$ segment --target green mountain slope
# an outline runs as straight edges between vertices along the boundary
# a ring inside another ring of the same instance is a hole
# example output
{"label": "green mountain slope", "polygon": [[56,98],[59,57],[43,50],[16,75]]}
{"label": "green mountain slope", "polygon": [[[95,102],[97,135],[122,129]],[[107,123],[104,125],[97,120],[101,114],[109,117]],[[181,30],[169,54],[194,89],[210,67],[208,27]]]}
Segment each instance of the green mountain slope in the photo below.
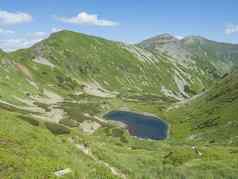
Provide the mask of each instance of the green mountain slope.
{"label": "green mountain slope", "polygon": [[[163,35],[144,41],[138,46],[124,44],[110,41],[100,38],[68,31],[62,31],[52,35],[47,39],[37,44],[31,48],[14,52],[9,54],[1,53],[2,72],[2,83],[8,83],[8,85],[3,85],[5,89],[2,89],[3,98],[8,98],[3,91],[14,92],[11,96],[24,97],[23,92],[36,94],[49,87],[61,94],[65,95],[82,91],[86,88],[96,88],[97,91],[102,91],[110,96],[120,95],[135,100],[143,99],[147,97],[170,102],[190,97],[209,87],[214,80],[219,78],[236,65],[236,45],[224,44],[217,43],[202,39],[192,37],[179,40],[167,34]],[[14,80],[22,83],[20,92],[13,91],[14,86],[19,89]],[[7,101],[14,101],[14,99],[4,99]],[[17,80],[9,76],[17,76]],[[3,80],[8,77],[9,82]],[[197,48],[201,50],[192,50]]]}
{"label": "green mountain slope", "polygon": [[174,127],[172,131],[175,138],[179,139],[184,140],[191,143],[203,142],[210,143],[219,143],[227,145],[238,145],[237,135],[238,137],[237,129],[238,123],[237,119],[238,113],[238,74],[237,69],[229,75],[224,77],[224,79],[217,83],[209,90],[203,94],[195,98],[179,104],[173,106],[169,111],[167,116],[171,121],[173,123]]}
{"label": "green mountain slope", "polygon": [[[15,62],[28,69],[33,82],[38,83],[40,82],[39,86],[45,85],[52,86],[57,85],[72,91],[77,90],[77,87],[90,86],[96,86],[102,90],[109,91],[110,93],[137,99],[141,96],[151,96],[160,99],[168,98],[168,101],[175,100],[180,100],[186,98],[202,91],[203,89],[208,87],[212,79],[198,67],[191,65],[187,66],[179,62],[175,63],[173,57],[162,53],[156,54],[136,46],[118,43],[95,37],[68,31],[64,31],[53,34],[47,39],[29,49],[19,51],[9,54],[9,58]],[[73,85],[75,89],[72,89]]]}
{"label": "green mountain slope", "polygon": [[[3,63],[9,63],[9,67],[8,74],[2,75],[4,77],[18,73],[18,78],[22,78],[22,86],[26,89],[20,90],[30,93],[38,93],[44,89],[49,87],[65,95],[70,93],[77,92],[85,88],[97,88],[97,90],[109,93],[108,95],[118,95],[135,100],[146,97],[164,101],[167,99],[168,102],[184,99],[194,95],[209,87],[214,78],[217,78],[222,75],[208,60],[198,61],[194,60],[194,53],[191,59],[186,57],[190,55],[181,44],[185,43],[167,35],[157,37],[158,41],[155,42],[155,49],[157,49],[157,42],[159,45],[159,49],[166,48],[169,52],[173,51],[174,54],[164,52],[160,50],[150,50],[154,46],[148,46],[148,50],[137,46],[124,44],[110,41],[100,38],[68,31],[62,31],[52,35],[47,39],[35,45],[31,48],[14,52],[1,57]],[[177,44],[175,49],[169,47],[174,43]],[[9,85],[15,85],[13,81],[9,81]],[[16,94],[22,98],[23,94]],[[150,44],[149,41],[141,44]],[[179,57],[177,51],[181,52]],[[170,37],[172,40],[165,40]],[[231,63],[233,67],[232,59]]]}

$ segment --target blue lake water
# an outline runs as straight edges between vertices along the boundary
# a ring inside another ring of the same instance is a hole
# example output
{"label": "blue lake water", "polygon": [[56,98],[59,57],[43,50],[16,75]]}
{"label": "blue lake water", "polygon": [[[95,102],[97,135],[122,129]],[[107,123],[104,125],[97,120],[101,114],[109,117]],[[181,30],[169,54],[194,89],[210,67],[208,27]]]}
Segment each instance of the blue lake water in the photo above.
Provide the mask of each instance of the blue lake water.
{"label": "blue lake water", "polygon": [[128,130],[131,135],[136,136],[140,138],[149,138],[155,140],[161,140],[166,138],[167,136],[168,126],[165,122],[160,119],[156,117],[144,115],[132,112],[122,111],[113,111],[104,115],[104,118],[115,121],[119,121],[126,124],[128,126]]}

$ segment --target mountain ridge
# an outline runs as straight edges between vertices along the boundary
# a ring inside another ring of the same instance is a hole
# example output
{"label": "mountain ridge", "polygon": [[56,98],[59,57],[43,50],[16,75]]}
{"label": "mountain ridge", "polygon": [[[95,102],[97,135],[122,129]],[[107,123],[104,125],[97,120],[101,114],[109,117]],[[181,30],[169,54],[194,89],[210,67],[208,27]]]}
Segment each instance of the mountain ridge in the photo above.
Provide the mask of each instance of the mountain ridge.
{"label": "mountain ridge", "polygon": [[[119,93],[123,96],[134,96],[133,93],[139,96],[145,94],[157,97],[166,97],[170,100],[180,100],[191,97],[195,94],[199,93],[210,86],[214,79],[218,79],[228,72],[233,64],[229,64],[231,65],[221,73],[217,67],[206,60],[200,60],[193,59],[196,53],[188,51],[181,43],[181,40],[176,40],[175,48],[180,53],[177,57],[177,52],[170,48],[170,44],[174,45],[174,41],[160,45],[168,51],[166,54],[164,50],[146,49],[137,45],[129,45],[107,40],[106,39],[70,31],[66,30],[54,33],[48,38],[34,45],[30,48],[20,50],[6,54],[5,61],[9,61],[20,64],[21,72],[23,67],[28,69],[28,73],[36,73],[32,76],[41,76],[42,80],[52,85],[55,83],[53,68],[58,70],[57,74],[67,74],[65,78],[70,78],[77,82],[79,88],[81,83],[92,83],[97,82],[101,87],[113,92]],[[46,80],[41,74],[48,69],[52,77]],[[168,37],[174,39],[171,35],[166,34],[159,37],[163,39]],[[35,77],[36,83],[38,83],[38,77]],[[219,60],[220,68],[224,68],[221,64]],[[33,69],[37,67],[40,71]],[[169,50],[173,51],[172,55]],[[112,76],[108,74],[116,74]],[[179,43],[179,49],[177,46]]]}
{"label": "mountain ridge", "polygon": [[[155,89],[153,93],[164,86],[162,90],[167,93],[171,93],[170,96],[175,96],[177,95],[181,97],[187,96],[183,89],[183,86],[177,86],[181,84],[186,85],[183,79],[185,75],[179,73],[183,73],[180,69],[176,72],[178,77],[174,77],[178,81],[174,81],[172,78],[174,74],[168,71],[169,70],[165,71],[166,68],[175,69],[174,64],[170,63],[166,56],[160,55],[156,56],[142,49],[135,47],[136,46],[123,45],[117,42],[109,41],[105,39],[69,31],[64,31],[53,34],[49,38],[38,43],[31,48],[14,52],[9,54],[15,58],[27,55],[28,57],[33,56],[42,59],[42,57],[52,64],[58,63],[61,57],[63,61],[60,62],[63,66],[63,62],[67,54],[69,54],[69,56],[73,55],[71,58],[77,59],[79,56],[74,52],[81,51],[81,53],[85,53],[85,50],[95,54],[95,57],[99,55],[102,57],[93,59],[89,55],[89,53],[85,54],[81,60],[74,60],[74,66],[72,65],[73,61],[65,60],[65,64],[70,63],[71,72],[76,72],[78,70],[75,69],[76,63],[82,63],[92,70],[98,70],[98,63],[103,64],[107,66],[111,63],[118,63],[113,59],[107,62],[106,64],[105,59],[103,63],[100,58],[104,58],[105,57],[109,59],[108,53],[104,50],[109,47],[113,53],[112,55],[114,59],[116,52],[122,64],[114,66],[113,64],[111,64],[115,70],[120,66],[121,69],[118,69],[118,73],[122,73],[122,70],[126,70],[126,68],[130,68],[131,70],[126,78],[123,74],[114,75],[120,78],[126,79],[118,81],[118,79],[113,79],[114,87],[116,81],[118,84],[118,90],[123,80],[126,83],[125,86],[131,86],[127,89],[132,88],[139,92],[139,86],[141,86],[141,90]],[[144,75],[150,71],[159,72],[159,70],[163,70],[163,72],[169,76],[171,82],[170,87],[165,84],[168,78],[162,77],[162,83],[158,81],[161,77],[159,77],[159,73],[155,73],[149,77],[149,74]],[[145,78],[145,81],[149,82],[150,87],[140,84],[138,77],[134,76],[131,72],[135,70],[138,71],[142,74],[141,78]],[[134,83],[138,84],[136,88],[132,84],[134,80],[139,81]],[[92,59],[90,64],[86,64],[90,61],[84,57]],[[65,70],[65,66],[59,67],[63,70]],[[123,58],[120,58],[121,54],[125,54]],[[103,75],[102,79],[104,78],[109,75]],[[133,79],[127,79],[130,75]],[[109,71],[105,69],[103,73]],[[140,60],[137,59],[139,54]],[[87,78],[86,73],[83,75]],[[158,64],[155,66],[151,65],[153,64]],[[101,52],[96,49],[101,49]],[[52,56],[59,56],[56,58]],[[46,59],[50,57],[53,59]],[[104,68],[102,65],[100,68]],[[173,83],[174,87],[171,87]],[[99,74],[97,72],[97,77]],[[201,83],[197,81],[196,83]],[[61,51],[62,53],[58,53]],[[136,64],[138,60],[138,64]],[[114,69],[114,73],[116,72]],[[91,73],[90,71],[87,73]],[[100,84],[103,86],[104,84]],[[198,89],[194,89],[195,91]]]}

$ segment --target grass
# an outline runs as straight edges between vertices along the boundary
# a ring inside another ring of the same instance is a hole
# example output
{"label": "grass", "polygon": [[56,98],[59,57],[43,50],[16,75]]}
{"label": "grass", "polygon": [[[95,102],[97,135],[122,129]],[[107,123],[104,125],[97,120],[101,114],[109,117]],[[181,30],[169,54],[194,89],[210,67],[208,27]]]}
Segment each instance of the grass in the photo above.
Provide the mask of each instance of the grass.
{"label": "grass", "polygon": [[[102,129],[97,130],[93,135],[86,135],[80,132],[77,128],[73,128],[71,134],[73,137],[78,139],[78,143],[84,143],[89,147],[97,158],[104,161],[117,168],[131,179],[138,178],[194,178],[194,179],[201,178],[235,178],[238,174],[237,166],[238,147],[226,146],[219,144],[195,143],[178,142],[173,140],[173,133],[170,137],[168,141],[161,141],[139,140],[129,135],[127,131],[110,125],[104,125]],[[134,102],[127,102],[114,99],[115,100],[107,103],[111,105],[111,109],[118,108],[122,105],[128,107],[134,111],[141,111],[153,113],[159,116],[163,114],[166,115],[158,110],[160,105],[152,103],[153,104],[146,104]],[[200,156],[191,148],[194,144],[202,154],[202,156]],[[79,107],[83,104],[78,104],[79,108],[86,112],[88,108]],[[93,107],[97,108],[97,105],[92,105],[91,111]],[[100,103],[99,99],[94,101],[94,102]],[[90,97],[90,101],[92,102],[94,98]],[[82,97],[80,101],[84,101]]]}
{"label": "grass", "polygon": [[[191,178],[208,177],[208,176],[216,178],[231,177],[235,178],[238,172],[236,167],[237,161],[237,147],[210,146],[198,145],[198,149],[203,153],[203,157],[198,156],[192,149],[190,145],[179,145],[169,144],[166,142],[162,142],[143,140],[139,140],[124,133],[124,135],[128,141],[125,143],[121,141],[120,137],[116,136],[113,133],[107,132],[113,129],[101,128],[97,133],[92,136],[87,136],[78,134],[82,140],[86,142],[88,146],[92,149],[94,154],[100,159],[119,169],[130,178],[174,178],[179,175],[182,178]],[[167,154],[172,153],[171,156]]]}
{"label": "grass", "polygon": [[17,118],[24,120],[24,121],[29,123],[30,124],[34,126],[39,126],[40,125],[40,121],[31,117],[22,115],[20,115],[16,117],[19,117]]}
{"label": "grass", "polygon": [[[99,129],[92,135],[85,134],[76,127],[71,128],[71,134],[56,135],[50,132],[42,123],[38,126],[33,125],[27,121],[20,119],[18,113],[8,111],[1,109],[0,125],[1,147],[0,153],[1,163],[0,177],[5,178],[15,177],[26,178],[32,178],[36,177],[41,178],[54,178],[53,172],[65,168],[71,168],[73,173],[63,178],[115,178],[111,171],[103,165],[97,163],[77,150],[72,143],[68,142],[68,138],[73,138],[77,144],[86,144],[97,158],[106,162],[118,169],[130,179],[139,179],[146,178],[150,179],[157,178],[195,178],[235,178],[238,174],[237,166],[238,162],[238,148],[235,146],[224,146],[220,144],[196,144],[198,150],[202,152],[202,156],[197,155],[190,144],[178,144],[172,140],[164,141],[140,140],[129,135],[127,131],[108,124]],[[102,105],[111,106],[111,109],[126,106],[135,111],[151,112],[159,116],[161,112],[158,110],[159,104],[146,104],[134,102],[126,102],[119,99],[113,99],[113,101],[108,101]],[[65,107],[73,111],[77,109],[77,105],[81,113],[87,113],[91,112],[91,115],[100,115],[97,104],[101,104],[102,101],[97,99],[97,97],[87,96],[81,97],[80,101],[87,99],[89,103],[74,104],[73,108],[69,107],[71,103],[64,103]],[[87,104],[94,104],[89,109]]]}
{"label": "grass", "polygon": [[167,117],[173,125],[171,132],[173,138],[177,141],[181,140],[192,143],[193,142],[211,143],[215,143],[227,145],[238,145],[236,137],[238,135],[237,130],[237,120],[238,113],[237,109],[238,103],[238,89],[237,72],[234,73],[226,77],[220,82],[219,82],[203,96],[177,108],[170,111],[167,115]]}
{"label": "grass", "polygon": [[67,140],[67,135],[63,138],[56,136],[43,127],[37,127],[26,122],[18,117],[18,114],[0,109],[1,116],[0,117],[0,178],[56,178],[53,173],[58,170],[67,168],[71,168],[73,172],[65,178],[93,178],[96,176],[100,176],[103,178],[113,178],[111,172],[103,166],[97,164],[92,160],[80,152],[71,144]]}

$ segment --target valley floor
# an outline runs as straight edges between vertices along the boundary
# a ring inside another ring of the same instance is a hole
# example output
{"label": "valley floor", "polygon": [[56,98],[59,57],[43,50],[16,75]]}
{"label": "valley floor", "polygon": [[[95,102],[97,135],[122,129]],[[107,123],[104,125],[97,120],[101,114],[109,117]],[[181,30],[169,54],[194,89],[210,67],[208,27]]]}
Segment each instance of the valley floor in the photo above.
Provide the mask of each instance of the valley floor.
{"label": "valley floor", "polygon": [[[161,102],[144,102],[139,100],[135,101],[126,100],[122,98],[104,98],[81,94],[63,100],[58,100],[53,103],[42,103],[38,104],[38,108],[44,108],[47,115],[55,107],[64,111],[64,117],[58,122],[44,119],[39,117],[42,113],[33,113],[29,116],[29,110],[17,108],[1,102],[0,113],[0,178],[57,178],[55,172],[66,169],[70,169],[69,173],[64,174],[63,178],[126,178],[130,179],[149,178],[217,178],[236,178],[238,175],[238,149],[237,145],[232,145],[216,142],[207,142],[192,140],[184,140],[187,135],[192,136],[193,132],[184,130],[184,123],[177,123],[171,112],[166,112],[166,107],[168,104]],[[170,124],[170,135],[168,139],[163,141],[144,140],[133,137],[129,135],[126,129],[102,119],[103,114],[114,109],[121,109],[133,111],[150,113],[159,116],[165,120]],[[87,121],[87,126],[85,129],[85,121]]]}

